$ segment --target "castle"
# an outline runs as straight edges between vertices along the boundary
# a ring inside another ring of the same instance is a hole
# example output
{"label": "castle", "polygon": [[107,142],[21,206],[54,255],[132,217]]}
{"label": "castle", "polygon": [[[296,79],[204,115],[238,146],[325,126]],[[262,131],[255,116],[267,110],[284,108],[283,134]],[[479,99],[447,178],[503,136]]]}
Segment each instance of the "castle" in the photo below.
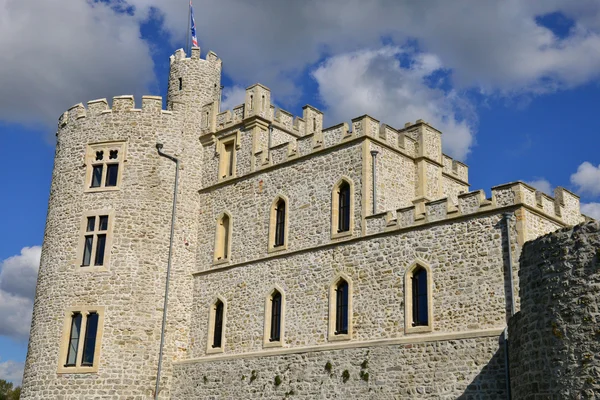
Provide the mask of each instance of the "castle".
{"label": "castle", "polygon": [[559,186],[553,198],[520,181],[496,186],[487,199],[483,190],[469,191],[468,166],[442,153],[441,132],[421,119],[397,129],[366,115],[324,129],[322,112],[307,104],[300,119],[271,105],[269,89],[257,83],[246,90],[245,102],[232,110],[220,111],[221,61],[212,51],[202,60],[199,48],[192,48],[190,58],[180,49],[171,58],[166,110],[161,97],[143,96],[139,110],[132,96],[114,97],[111,109],[104,98],[73,106],[59,118],[54,169],[22,395],[24,399],[153,399],[159,356],[176,164],[157,153],[156,144],[178,159],[178,191],[159,399],[342,398],[460,398],[505,399],[509,388],[505,329],[509,317],[520,308],[518,262],[524,242],[583,221],[578,196]]}

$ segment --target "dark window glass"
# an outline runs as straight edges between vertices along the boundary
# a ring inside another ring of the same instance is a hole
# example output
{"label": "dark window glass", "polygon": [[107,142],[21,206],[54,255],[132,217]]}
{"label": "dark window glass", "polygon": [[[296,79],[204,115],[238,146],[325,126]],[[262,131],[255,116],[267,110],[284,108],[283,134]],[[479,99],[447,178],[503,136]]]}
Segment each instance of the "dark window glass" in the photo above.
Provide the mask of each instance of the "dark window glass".
{"label": "dark window glass", "polygon": [[95,257],[95,261],[94,265],[99,265],[99,266],[103,265],[106,240],[106,235],[104,234],[101,234],[97,235],[97,240]]}
{"label": "dark window glass", "polygon": [[109,187],[113,187],[117,185],[118,171],[119,165],[117,164],[108,164],[107,167],[107,172],[106,177],[105,186]]}
{"label": "dark window glass", "polygon": [[92,366],[94,361],[94,356],[98,323],[98,313],[93,312],[88,315],[87,320],[83,348],[83,353],[81,365],[84,366]]}
{"label": "dark window glass", "polygon": [[178,90],[179,89],[180,90],[182,90],[182,78],[178,78],[179,84]]}
{"label": "dark window glass", "polygon": [[93,167],[92,174],[91,188],[100,187],[101,185],[102,176],[103,170],[103,165],[94,165]]}
{"label": "dark window glass", "polygon": [[110,150],[109,153],[109,159],[117,159],[118,157],[118,150]]}
{"label": "dark window glass", "polygon": [[95,228],[95,216],[93,216],[87,218],[87,224],[86,231],[89,232],[93,232]]}
{"label": "dark window glass", "polygon": [[281,336],[281,318],[282,298],[281,294],[276,290],[271,299],[272,302],[271,307],[271,318],[270,341],[279,341]]}
{"label": "dark window glass", "polygon": [[220,348],[222,344],[223,317],[224,306],[221,301],[217,301],[215,305],[215,319],[214,324],[213,341],[212,348]]}
{"label": "dark window glass", "polygon": [[93,235],[87,235],[89,236],[85,236],[84,251],[82,263],[82,266],[90,266],[92,248],[93,242]]}
{"label": "dark window glass", "polygon": [[99,230],[102,231],[106,231],[108,228],[108,216],[100,216],[99,223]]}
{"label": "dark window glass", "polygon": [[276,210],[276,216],[275,237],[275,241],[274,245],[275,247],[284,245],[285,235],[285,211],[286,213],[285,206],[285,201],[281,200],[277,203]]}
{"label": "dark window glass", "polygon": [[348,283],[342,279],[338,284],[336,290],[336,329],[335,334],[348,334],[348,295],[349,297],[348,288]]}
{"label": "dark window glass", "polygon": [[103,158],[104,152],[102,151],[96,151],[96,161],[100,161],[104,159]]}
{"label": "dark window glass", "polygon": [[428,325],[428,309],[427,276],[427,271],[423,268],[419,268],[413,272],[412,279],[413,322],[412,323],[413,326],[424,326]]}
{"label": "dark window glass", "polygon": [[81,324],[82,317],[81,313],[74,313],[72,316],[72,320],[69,341],[68,347],[67,358],[65,366],[75,366],[76,364],[78,347],[79,343]]}
{"label": "dark window glass", "polygon": [[338,196],[339,196],[338,201],[339,201],[338,208],[338,232],[345,232],[350,230],[350,187],[347,182],[343,182],[340,186]]}

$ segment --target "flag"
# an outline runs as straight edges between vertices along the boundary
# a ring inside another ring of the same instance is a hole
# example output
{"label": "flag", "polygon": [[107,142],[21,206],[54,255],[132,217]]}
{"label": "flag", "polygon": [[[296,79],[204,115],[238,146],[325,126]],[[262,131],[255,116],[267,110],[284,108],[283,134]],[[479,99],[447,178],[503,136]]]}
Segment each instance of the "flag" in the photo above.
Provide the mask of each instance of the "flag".
{"label": "flag", "polygon": [[190,6],[191,26],[191,34],[192,46],[194,47],[198,47],[198,43],[196,34],[196,30],[194,17],[193,8],[191,0],[189,6]]}

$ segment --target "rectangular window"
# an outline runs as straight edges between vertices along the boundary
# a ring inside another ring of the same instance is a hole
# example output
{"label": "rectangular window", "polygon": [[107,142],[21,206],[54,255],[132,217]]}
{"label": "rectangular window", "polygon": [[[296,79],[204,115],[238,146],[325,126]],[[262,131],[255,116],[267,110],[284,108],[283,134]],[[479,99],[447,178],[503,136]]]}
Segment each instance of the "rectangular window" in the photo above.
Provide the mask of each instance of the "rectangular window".
{"label": "rectangular window", "polygon": [[82,317],[81,313],[77,312],[72,315],[70,332],[68,348],[67,357],[66,361],[65,366],[76,366],[77,355],[78,351]]}
{"label": "rectangular window", "polygon": [[106,265],[107,256],[110,252],[110,248],[111,220],[108,214],[105,212],[99,212],[100,215],[89,215],[84,217],[82,239],[80,253],[81,267],[101,267]]}
{"label": "rectangular window", "polygon": [[335,334],[348,334],[348,284],[343,281],[338,284],[336,296],[336,330]]}
{"label": "rectangular window", "polygon": [[271,312],[271,324],[270,341],[280,341],[281,325],[281,303],[282,298],[280,293],[276,292],[272,297]]}
{"label": "rectangular window", "polygon": [[215,320],[214,324],[213,343],[212,348],[220,348],[222,344],[222,338],[223,320],[224,304],[219,300],[215,306]]}
{"label": "rectangular window", "polygon": [[118,188],[121,179],[124,156],[125,142],[115,142],[113,143],[107,143],[88,145],[86,160],[88,166],[86,182],[86,191],[113,190]]}
{"label": "rectangular window", "polygon": [[58,373],[78,373],[97,372],[100,347],[97,345],[101,342],[104,307],[76,307],[68,309],[63,328],[63,333],[60,351]]}

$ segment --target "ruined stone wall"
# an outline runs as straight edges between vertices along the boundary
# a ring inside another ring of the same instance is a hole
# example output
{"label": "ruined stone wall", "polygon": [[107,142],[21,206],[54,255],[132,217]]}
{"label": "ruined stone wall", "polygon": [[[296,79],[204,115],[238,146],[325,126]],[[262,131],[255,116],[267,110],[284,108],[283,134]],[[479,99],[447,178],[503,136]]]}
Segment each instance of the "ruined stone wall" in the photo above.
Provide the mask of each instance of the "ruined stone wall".
{"label": "ruined stone wall", "polygon": [[506,399],[504,351],[496,335],[479,338],[374,346],[325,351],[315,351],[263,357],[234,358],[204,362],[177,363],[175,373],[176,377],[174,398],[181,399],[207,398],[224,399],[251,399],[255,398],[288,399],[315,399],[332,398],[365,399]]}
{"label": "ruined stone wall", "polygon": [[600,313],[600,223],[593,222],[558,231],[525,244],[522,251],[519,274],[520,280],[521,311],[512,318],[509,323],[511,386],[514,399],[549,398],[574,399],[595,399],[600,397]]}

